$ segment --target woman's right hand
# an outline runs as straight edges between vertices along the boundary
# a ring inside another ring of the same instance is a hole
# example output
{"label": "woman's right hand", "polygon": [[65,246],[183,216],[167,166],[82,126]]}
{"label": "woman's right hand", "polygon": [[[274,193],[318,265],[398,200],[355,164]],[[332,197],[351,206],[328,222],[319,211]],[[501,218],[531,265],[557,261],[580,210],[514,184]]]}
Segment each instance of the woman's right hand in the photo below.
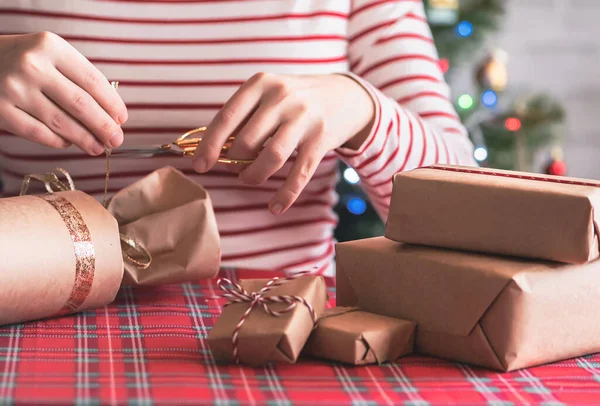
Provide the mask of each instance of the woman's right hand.
{"label": "woman's right hand", "polygon": [[64,148],[74,144],[90,155],[100,155],[106,147],[118,147],[123,141],[123,133],[120,126],[126,121],[128,116],[124,102],[100,71],[67,42],[55,34],[45,32],[36,34],[16,35],[0,35],[0,128],[29,140],[55,148]]}

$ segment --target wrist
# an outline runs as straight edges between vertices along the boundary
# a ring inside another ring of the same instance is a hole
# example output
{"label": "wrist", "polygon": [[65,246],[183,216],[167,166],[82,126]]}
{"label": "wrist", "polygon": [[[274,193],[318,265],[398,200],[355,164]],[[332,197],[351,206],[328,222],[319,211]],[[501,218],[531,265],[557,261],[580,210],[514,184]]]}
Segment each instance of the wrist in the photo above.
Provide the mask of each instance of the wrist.
{"label": "wrist", "polygon": [[375,119],[375,100],[366,88],[353,75],[343,74],[338,75],[347,81],[349,91],[345,96],[352,106],[349,110],[352,118],[356,120],[353,135],[340,147],[358,151],[368,138],[371,132]]}

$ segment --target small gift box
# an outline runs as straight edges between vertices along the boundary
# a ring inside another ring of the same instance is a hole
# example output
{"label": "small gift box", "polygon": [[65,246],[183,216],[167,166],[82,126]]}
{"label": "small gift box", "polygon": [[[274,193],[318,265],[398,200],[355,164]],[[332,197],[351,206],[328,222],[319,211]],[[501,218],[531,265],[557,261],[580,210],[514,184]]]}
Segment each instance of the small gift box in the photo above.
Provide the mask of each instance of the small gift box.
{"label": "small gift box", "polygon": [[289,278],[266,280],[262,279],[250,280],[242,280],[239,285],[224,279],[218,281],[219,286],[228,293],[222,295],[230,300],[224,307],[220,316],[208,335],[208,342],[216,361],[241,363],[253,366],[258,366],[270,362],[295,363],[299,356],[318,318],[323,313],[327,300],[326,284],[323,277],[298,274]]}
{"label": "small gift box", "polygon": [[387,316],[416,321],[418,325],[415,340],[415,352],[482,366],[501,371],[509,371],[594,353],[600,351],[600,325],[597,321],[597,310],[600,306],[600,260],[581,265],[572,265],[472,253],[398,243],[381,237],[337,244],[336,248],[337,264],[337,304],[345,306],[357,306],[364,310]]}
{"label": "small gift box", "polygon": [[357,365],[362,365],[394,361],[402,356],[412,353],[414,341],[415,322],[377,315],[349,307],[337,307],[331,309],[327,309],[318,321],[317,326],[311,335],[304,349],[305,355]]}
{"label": "small gift box", "polygon": [[588,180],[505,171],[448,166],[434,166],[397,174],[394,178],[390,209],[386,227],[386,237],[401,242],[487,253],[549,260],[578,264],[587,262],[598,257],[598,238],[600,218],[600,183]]}

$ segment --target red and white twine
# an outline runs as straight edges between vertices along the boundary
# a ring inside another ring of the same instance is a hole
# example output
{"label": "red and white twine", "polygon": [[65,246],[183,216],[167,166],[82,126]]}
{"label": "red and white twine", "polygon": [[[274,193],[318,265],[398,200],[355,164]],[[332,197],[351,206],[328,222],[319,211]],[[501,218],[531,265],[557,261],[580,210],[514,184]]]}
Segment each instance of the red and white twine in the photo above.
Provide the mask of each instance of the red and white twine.
{"label": "red and white twine", "polygon": [[[219,279],[217,283],[218,287],[226,293],[216,297],[219,298],[225,298],[229,300],[223,307],[236,303],[251,303],[240,319],[233,332],[232,338],[233,354],[234,363],[239,363],[239,333],[241,328],[254,308],[258,305],[261,305],[265,312],[274,317],[278,317],[294,309],[298,303],[304,305],[308,310],[313,321],[314,326],[316,327],[317,318],[314,310],[311,304],[306,301],[303,297],[287,295],[267,296],[262,296],[267,292],[294,279],[314,273],[311,271],[304,271],[282,279],[278,277],[271,279],[260,291],[251,293],[248,292],[238,284],[224,278]],[[285,303],[289,305],[281,310],[275,311],[268,306],[275,303]]]}

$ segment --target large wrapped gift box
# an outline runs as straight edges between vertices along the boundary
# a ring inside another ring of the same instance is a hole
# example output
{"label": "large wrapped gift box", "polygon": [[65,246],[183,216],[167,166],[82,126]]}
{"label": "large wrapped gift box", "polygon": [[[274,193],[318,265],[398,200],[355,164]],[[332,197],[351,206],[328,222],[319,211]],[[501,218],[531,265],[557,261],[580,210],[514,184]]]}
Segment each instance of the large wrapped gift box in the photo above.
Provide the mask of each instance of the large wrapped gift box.
{"label": "large wrapped gift box", "polygon": [[600,262],[596,261],[583,265],[570,265],[461,252],[399,243],[380,237],[337,244],[337,306],[358,306],[366,311],[417,322],[415,352],[477,365],[503,371],[508,371],[588,354],[600,351],[600,326],[597,315],[600,304]]}
{"label": "large wrapped gift box", "polygon": [[569,178],[485,169],[444,166],[434,166],[401,173],[395,175],[390,209],[386,226],[386,236],[395,241],[487,253],[542,259],[568,263],[584,263],[598,257],[598,224],[600,220],[600,182]]}

